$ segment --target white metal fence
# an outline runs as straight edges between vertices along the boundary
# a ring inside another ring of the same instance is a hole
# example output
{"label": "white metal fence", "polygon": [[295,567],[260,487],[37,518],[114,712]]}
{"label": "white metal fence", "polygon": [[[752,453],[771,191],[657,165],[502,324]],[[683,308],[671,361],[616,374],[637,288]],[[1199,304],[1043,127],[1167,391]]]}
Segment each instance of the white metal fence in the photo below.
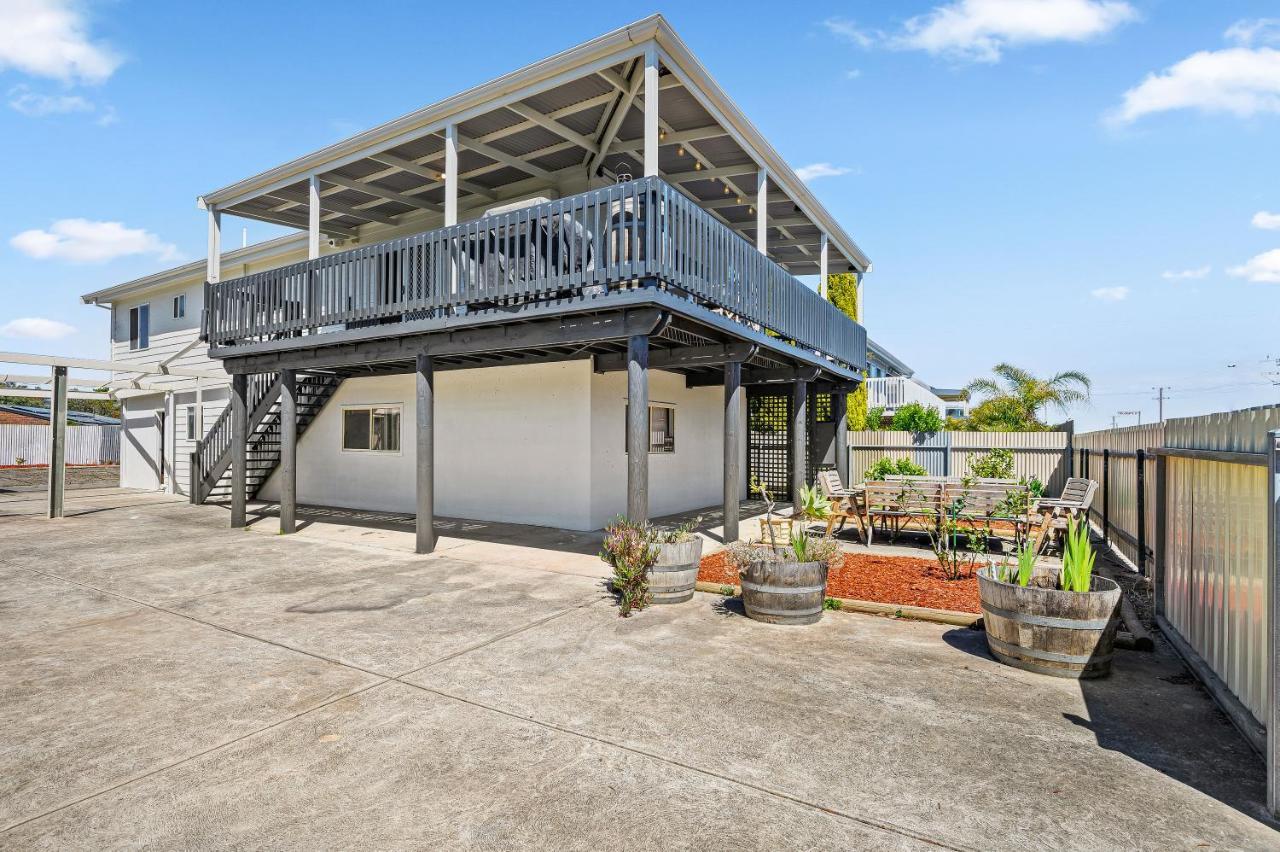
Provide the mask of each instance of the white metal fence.
{"label": "white metal fence", "polygon": [[[66,463],[73,465],[119,464],[121,425],[82,425],[67,427],[66,432]],[[0,466],[28,466],[47,465],[49,461],[50,426],[44,425],[0,424]]]}
{"label": "white metal fence", "polygon": [[924,468],[929,474],[939,476],[959,476],[967,474],[973,461],[996,448],[1010,449],[1014,455],[1015,477],[1037,477],[1045,486],[1047,494],[1059,494],[1068,474],[1070,432],[942,432],[930,434],[918,434],[902,431],[852,431],[849,438],[851,479],[856,482],[863,479],[866,471],[878,460],[885,457],[893,459],[907,458]]}
{"label": "white metal fence", "polygon": [[[1272,716],[1273,696],[1269,683],[1271,615],[1268,602],[1276,558],[1269,545],[1269,514],[1277,512],[1270,494],[1269,430],[1280,429],[1280,405],[1170,420],[1166,423],[1078,434],[1076,468],[1104,484],[1093,517],[1112,544],[1142,570],[1154,574],[1157,613],[1162,628],[1212,674],[1210,688],[1223,689],[1252,716],[1255,727],[1241,726],[1260,745],[1259,733]],[[1139,558],[1138,541],[1147,543],[1148,551]],[[1138,474],[1139,458],[1144,469],[1141,479]]]}

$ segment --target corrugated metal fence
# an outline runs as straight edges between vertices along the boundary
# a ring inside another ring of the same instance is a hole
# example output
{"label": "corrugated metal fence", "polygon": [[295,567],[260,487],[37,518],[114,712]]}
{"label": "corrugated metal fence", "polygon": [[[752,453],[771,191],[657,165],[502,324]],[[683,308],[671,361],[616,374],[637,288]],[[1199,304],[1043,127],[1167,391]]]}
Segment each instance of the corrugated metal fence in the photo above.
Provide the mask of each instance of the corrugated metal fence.
{"label": "corrugated metal fence", "polygon": [[[121,425],[81,425],[66,428],[66,463],[74,465],[107,464],[119,464]],[[48,465],[49,459],[50,427],[46,425],[2,424],[0,428],[0,465]]]}
{"label": "corrugated metal fence", "polygon": [[[1268,430],[1280,429],[1280,405],[1188,418],[1169,419],[1165,424],[1076,434],[1077,469],[1108,486],[1094,505],[1094,519],[1113,545],[1145,573],[1154,572],[1158,615],[1166,632],[1172,632],[1220,682],[1209,687],[1224,687],[1262,727],[1267,724],[1273,704],[1268,685],[1270,614],[1268,610],[1269,564],[1268,533],[1269,495]],[[1144,459],[1142,527],[1138,522],[1138,454]],[[1136,544],[1139,538],[1149,544],[1145,558],[1139,559]]]}
{"label": "corrugated metal fence", "polygon": [[1068,474],[1070,432],[942,432],[930,434],[918,434],[902,431],[851,431],[850,436],[850,468],[852,481],[861,481],[868,468],[881,458],[908,458],[925,468],[931,476],[961,476],[967,474],[972,462],[996,447],[1013,450],[1016,476],[1037,477],[1044,483],[1048,494],[1059,494]]}

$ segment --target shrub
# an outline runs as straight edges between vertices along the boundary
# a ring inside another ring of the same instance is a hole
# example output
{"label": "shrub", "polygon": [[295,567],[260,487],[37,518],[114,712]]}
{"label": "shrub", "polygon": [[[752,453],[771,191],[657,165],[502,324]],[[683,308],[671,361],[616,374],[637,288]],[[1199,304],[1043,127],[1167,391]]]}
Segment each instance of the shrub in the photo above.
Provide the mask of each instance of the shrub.
{"label": "shrub", "polygon": [[613,567],[613,588],[619,595],[620,616],[628,617],[633,609],[638,610],[645,608],[650,602],[648,571],[656,561],[659,552],[652,542],[652,532],[644,525],[635,524],[622,516],[617,516],[610,525],[606,526],[601,559]]}
{"label": "shrub", "polygon": [[870,431],[877,431],[883,428],[884,406],[868,407],[864,418],[864,429]]}
{"label": "shrub", "polygon": [[873,464],[864,474],[864,479],[869,480],[882,481],[891,475],[916,476],[924,476],[928,474],[926,469],[907,458],[892,459],[888,457],[882,457]]}
{"label": "shrub", "polygon": [[895,430],[908,431],[915,433],[933,433],[941,431],[944,427],[944,422],[938,409],[933,406],[926,407],[916,402],[911,402],[903,406],[896,411],[892,419],[891,428]]}
{"label": "shrub", "polygon": [[656,543],[667,544],[673,544],[691,540],[695,535],[694,531],[703,520],[703,516],[699,515],[694,519],[671,529],[655,528],[650,530],[651,540]]}
{"label": "shrub", "polygon": [[825,562],[831,567],[837,567],[843,559],[843,553],[835,539],[825,536],[818,537],[797,533],[791,537],[789,545],[778,547],[762,547],[746,542],[733,542],[725,550],[726,561],[737,569],[740,575],[752,564],[790,562]]}
{"label": "shrub", "polygon": [[969,466],[969,474],[976,478],[1005,479],[1012,479],[1014,475],[1014,455],[1011,449],[995,448],[985,454],[972,460]]}

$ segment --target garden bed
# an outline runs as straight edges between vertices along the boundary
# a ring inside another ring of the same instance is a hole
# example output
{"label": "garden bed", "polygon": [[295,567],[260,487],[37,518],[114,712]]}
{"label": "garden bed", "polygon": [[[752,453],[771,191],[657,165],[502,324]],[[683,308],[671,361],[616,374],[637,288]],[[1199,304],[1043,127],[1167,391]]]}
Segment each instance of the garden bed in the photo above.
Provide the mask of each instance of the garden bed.
{"label": "garden bed", "polygon": [[[936,561],[910,557],[890,557],[866,553],[845,553],[842,566],[829,572],[826,595],[832,597],[971,613],[981,613],[976,575],[957,580],[945,580]],[[738,577],[721,552],[704,557],[701,562],[698,577],[699,581],[725,585],[737,585]]]}

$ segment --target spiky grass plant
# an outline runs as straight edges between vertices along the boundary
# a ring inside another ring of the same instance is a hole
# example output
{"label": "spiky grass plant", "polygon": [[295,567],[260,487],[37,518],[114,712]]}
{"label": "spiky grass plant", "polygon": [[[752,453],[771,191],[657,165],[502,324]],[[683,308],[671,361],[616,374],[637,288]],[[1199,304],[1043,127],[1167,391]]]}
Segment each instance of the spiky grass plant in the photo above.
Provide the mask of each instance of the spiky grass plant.
{"label": "spiky grass plant", "polygon": [[821,491],[817,485],[810,486],[802,484],[800,491],[799,510],[798,515],[802,518],[821,521],[826,519],[830,516],[832,509],[832,503]]}
{"label": "spiky grass plant", "polygon": [[1069,521],[1063,556],[1063,568],[1061,574],[1061,586],[1063,590],[1088,593],[1091,589],[1091,577],[1096,557],[1091,541],[1088,523],[1073,519]]}
{"label": "spiky grass plant", "polygon": [[1035,543],[1028,538],[1023,544],[1022,548],[1017,551],[1017,584],[1024,587],[1028,585],[1033,573],[1038,556],[1035,550]]}

